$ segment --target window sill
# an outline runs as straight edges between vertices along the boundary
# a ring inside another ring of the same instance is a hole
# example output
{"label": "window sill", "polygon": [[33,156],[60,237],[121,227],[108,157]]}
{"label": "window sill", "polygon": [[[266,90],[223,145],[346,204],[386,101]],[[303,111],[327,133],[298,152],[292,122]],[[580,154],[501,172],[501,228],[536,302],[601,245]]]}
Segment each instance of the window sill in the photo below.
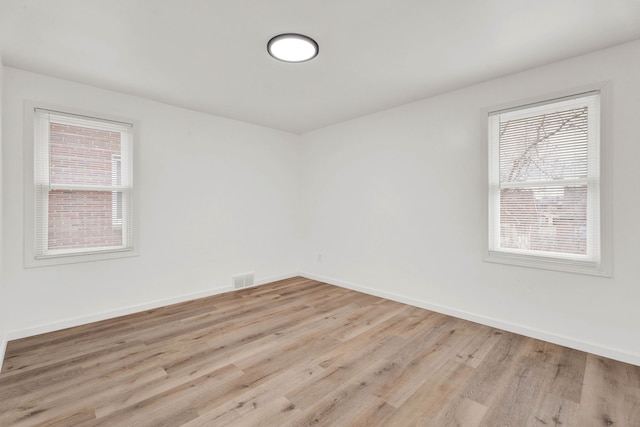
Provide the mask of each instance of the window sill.
{"label": "window sill", "polygon": [[565,272],[605,277],[612,277],[610,270],[603,267],[603,263],[599,264],[588,262],[541,257],[537,256],[523,255],[501,252],[490,251],[487,257],[483,258],[485,262],[497,263],[525,267]]}
{"label": "window sill", "polygon": [[114,250],[110,250],[96,251],[92,253],[85,252],[79,253],[69,253],[42,257],[38,258],[31,256],[25,256],[25,268],[31,268],[47,266],[70,264],[95,261],[139,256],[136,250],[130,249],[116,249]]}

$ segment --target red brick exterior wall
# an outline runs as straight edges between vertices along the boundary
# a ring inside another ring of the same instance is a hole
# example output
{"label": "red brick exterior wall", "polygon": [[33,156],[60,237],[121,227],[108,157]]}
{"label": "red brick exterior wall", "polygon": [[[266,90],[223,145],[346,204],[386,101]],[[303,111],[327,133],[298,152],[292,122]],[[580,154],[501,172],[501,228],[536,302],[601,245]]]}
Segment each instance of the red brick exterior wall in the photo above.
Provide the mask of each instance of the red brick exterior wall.
{"label": "red brick exterior wall", "polygon": [[[122,244],[122,228],[120,224],[113,224],[112,203],[113,193],[109,191],[76,191],[57,190],[49,192],[48,239],[48,249],[91,248],[109,246],[118,246]],[[120,156],[120,133],[100,130],[50,123],[50,183],[57,184],[112,185],[113,175],[113,156]]]}

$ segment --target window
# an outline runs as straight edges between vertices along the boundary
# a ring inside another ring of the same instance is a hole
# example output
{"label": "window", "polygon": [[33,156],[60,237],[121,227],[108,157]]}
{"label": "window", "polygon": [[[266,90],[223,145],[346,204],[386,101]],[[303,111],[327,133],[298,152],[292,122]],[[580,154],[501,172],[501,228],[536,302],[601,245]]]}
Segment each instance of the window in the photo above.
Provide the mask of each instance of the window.
{"label": "window", "polygon": [[45,109],[33,108],[31,113],[33,130],[33,218],[34,230],[28,241],[28,266],[82,261],[131,255],[134,249],[132,206],[133,191],[132,160],[132,124]]}
{"label": "window", "polygon": [[530,105],[492,112],[488,118],[489,164],[489,260],[531,266],[597,274],[601,273],[601,235],[600,110],[600,93],[596,91]]}

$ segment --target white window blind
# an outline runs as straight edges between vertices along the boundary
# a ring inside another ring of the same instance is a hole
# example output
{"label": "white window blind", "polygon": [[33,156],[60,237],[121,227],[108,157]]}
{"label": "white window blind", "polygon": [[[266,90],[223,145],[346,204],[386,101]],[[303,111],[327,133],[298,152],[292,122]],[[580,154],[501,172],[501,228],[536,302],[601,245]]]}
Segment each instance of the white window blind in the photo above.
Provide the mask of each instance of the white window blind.
{"label": "white window blind", "polygon": [[489,113],[489,251],[523,256],[538,257],[596,266],[600,263],[600,140],[600,96],[597,91],[497,112]]}
{"label": "white window blind", "polygon": [[132,124],[123,123],[41,109],[34,109],[34,160],[35,230],[34,254],[36,259],[117,251],[126,251],[133,249],[132,192],[133,188],[132,169]]}

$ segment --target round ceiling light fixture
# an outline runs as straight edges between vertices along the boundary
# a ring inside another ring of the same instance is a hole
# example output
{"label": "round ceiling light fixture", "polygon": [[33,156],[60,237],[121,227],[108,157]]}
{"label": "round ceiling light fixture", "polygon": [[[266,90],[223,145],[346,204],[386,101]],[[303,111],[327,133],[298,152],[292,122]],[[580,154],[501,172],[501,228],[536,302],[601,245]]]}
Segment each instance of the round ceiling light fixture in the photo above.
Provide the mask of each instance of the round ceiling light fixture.
{"label": "round ceiling light fixture", "polygon": [[299,34],[288,33],[278,35],[269,40],[267,47],[269,54],[276,59],[281,61],[295,63],[308,61],[314,58],[318,55],[319,49],[318,45],[314,40],[307,36]]}

